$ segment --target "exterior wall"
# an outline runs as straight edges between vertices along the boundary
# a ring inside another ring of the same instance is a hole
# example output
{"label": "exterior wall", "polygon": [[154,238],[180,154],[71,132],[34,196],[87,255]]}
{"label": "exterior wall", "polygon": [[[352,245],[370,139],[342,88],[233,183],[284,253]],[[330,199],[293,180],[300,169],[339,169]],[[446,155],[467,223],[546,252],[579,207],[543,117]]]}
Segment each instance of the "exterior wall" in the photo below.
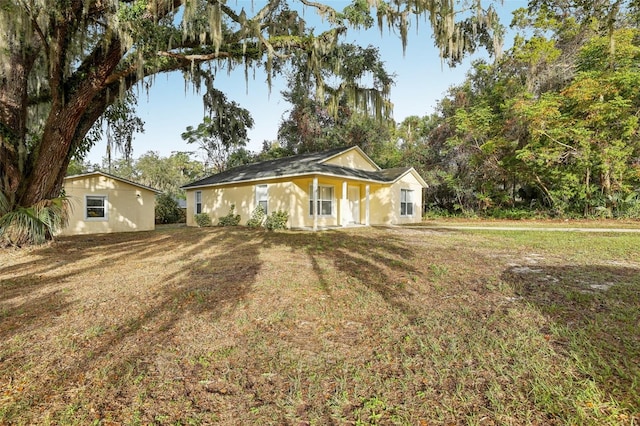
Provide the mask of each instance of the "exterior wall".
{"label": "exterior wall", "polygon": [[[61,231],[61,235],[69,235],[103,233],[155,230],[155,192],[101,175],[93,175],[67,179],[64,183],[64,190],[69,199],[71,208],[68,226]],[[106,196],[106,218],[86,218],[86,195],[93,196]]]}
{"label": "exterior wall", "polygon": [[360,170],[373,171],[379,170],[364,157],[360,153],[358,150],[352,149],[323,163],[328,164],[340,166],[348,168],[356,169]]}
{"label": "exterior wall", "polygon": [[187,210],[186,217],[188,226],[197,226],[194,220],[195,210],[195,195],[197,191],[201,191],[202,195],[202,213],[208,214],[211,218],[214,225],[217,225],[219,217],[228,215],[232,205],[235,205],[235,214],[241,214],[241,223],[246,223],[254,206],[255,200],[254,185],[245,185],[235,186],[222,186],[211,188],[200,188],[186,191],[187,203]]}
{"label": "exterior wall", "polygon": [[240,224],[244,225],[251,217],[252,213],[258,204],[256,197],[256,186],[266,184],[268,188],[268,213],[278,210],[288,211],[291,204],[298,196],[294,196],[295,190],[290,182],[283,180],[274,180],[265,182],[246,183],[235,185],[226,185],[222,186],[187,189],[186,194],[187,206],[186,210],[187,226],[196,226],[194,219],[196,208],[195,204],[196,192],[201,190],[202,196],[202,213],[207,213],[211,218],[214,225],[218,224],[219,218],[225,216],[230,212],[231,206],[235,205],[235,213],[240,215]]}
{"label": "exterior wall", "polygon": [[[279,210],[283,210],[289,213],[288,228],[311,228],[314,224],[314,217],[309,214],[310,188],[313,183],[313,177],[303,177],[298,179],[286,180],[274,180],[233,185],[218,186],[211,188],[196,188],[187,190],[187,226],[196,226],[194,219],[196,191],[202,191],[202,212],[209,214],[215,226],[218,222],[219,218],[228,214],[232,204],[235,204],[235,213],[241,215],[240,224],[244,225],[250,218],[253,211],[257,206],[256,191],[256,185],[267,185],[268,203],[268,213]],[[343,206],[341,202],[342,196],[343,180],[319,177],[318,186],[333,186],[332,214],[327,216],[317,215],[317,227],[341,226],[342,210]],[[364,223],[364,186],[360,191],[361,205],[359,222]],[[356,182],[350,181],[348,186],[363,186]]]}
{"label": "exterior wall", "polygon": [[[401,179],[393,184],[388,186],[383,186],[376,188],[375,193],[372,192],[371,201],[371,224],[387,225],[394,224],[419,223],[422,219],[422,186],[410,172]],[[413,215],[401,215],[401,189],[413,190]]]}

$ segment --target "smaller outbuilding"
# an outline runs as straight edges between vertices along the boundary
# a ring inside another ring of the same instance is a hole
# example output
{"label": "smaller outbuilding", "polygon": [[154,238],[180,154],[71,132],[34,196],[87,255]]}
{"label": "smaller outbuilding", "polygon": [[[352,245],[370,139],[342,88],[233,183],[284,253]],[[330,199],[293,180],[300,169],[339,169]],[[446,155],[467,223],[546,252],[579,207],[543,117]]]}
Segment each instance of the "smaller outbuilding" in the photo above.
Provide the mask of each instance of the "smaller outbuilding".
{"label": "smaller outbuilding", "polygon": [[155,198],[161,191],[107,173],[97,172],[69,176],[64,179],[63,186],[64,191],[69,201],[70,208],[68,225],[59,233],[62,235],[72,235],[123,232],[146,231],[155,229]]}

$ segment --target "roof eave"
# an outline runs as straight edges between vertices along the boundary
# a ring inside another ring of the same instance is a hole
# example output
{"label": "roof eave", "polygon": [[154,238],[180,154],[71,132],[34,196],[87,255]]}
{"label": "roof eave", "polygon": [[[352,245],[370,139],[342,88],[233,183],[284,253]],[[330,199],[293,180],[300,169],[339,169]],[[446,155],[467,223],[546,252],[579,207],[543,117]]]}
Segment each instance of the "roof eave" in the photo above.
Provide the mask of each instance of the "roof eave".
{"label": "roof eave", "polygon": [[332,173],[322,172],[305,172],[305,173],[274,176],[236,181],[230,181],[192,186],[182,186],[181,189],[189,190],[193,189],[240,184],[255,182],[261,182],[265,181],[298,177],[313,176],[315,175],[333,177],[348,180],[353,180],[365,182],[384,184],[390,184],[391,182],[384,180],[366,179],[366,178],[346,176]]}
{"label": "roof eave", "polygon": [[413,167],[410,167],[410,168],[400,175],[395,179],[394,179],[392,183],[396,183],[397,182],[405,176],[410,173],[415,177],[423,188],[428,188],[429,186],[419,174]]}
{"label": "roof eave", "polygon": [[320,161],[319,160],[319,164],[323,164],[332,159],[341,155],[342,155],[351,150],[356,150],[364,157],[366,161],[372,165],[378,171],[382,170],[359,146],[355,145],[354,146],[344,149],[344,150],[329,157]]}
{"label": "roof eave", "polygon": [[90,172],[74,175],[64,177],[63,180],[79,178],[98,175],[116,180],[144,189],[148,190],[157,194],[163,193],[163,191],[144,185],[123,178],[107,173],[99,171]]}

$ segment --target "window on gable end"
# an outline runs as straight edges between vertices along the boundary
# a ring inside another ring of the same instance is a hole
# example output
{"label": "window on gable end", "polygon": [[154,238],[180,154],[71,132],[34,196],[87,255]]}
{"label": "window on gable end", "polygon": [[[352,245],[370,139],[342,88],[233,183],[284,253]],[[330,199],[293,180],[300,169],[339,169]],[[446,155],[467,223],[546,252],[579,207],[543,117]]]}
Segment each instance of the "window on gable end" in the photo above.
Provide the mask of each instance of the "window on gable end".
{"label": "window on gable end", "polygon": [[202,192],[200,191],[196,191],[195,194],[195,214],[199,214],[202,213]]}
{"label": "window on gable end", "polygon": [[256,204],[262,206],[263,209],[265,214],[268,214],[268,186],[266,185],[256,185]]}
{"label": "window on gable end", "polygon": [[413,216],[414,212],[413,194],[414,190],[401,189],[400,204],[400,216]]}

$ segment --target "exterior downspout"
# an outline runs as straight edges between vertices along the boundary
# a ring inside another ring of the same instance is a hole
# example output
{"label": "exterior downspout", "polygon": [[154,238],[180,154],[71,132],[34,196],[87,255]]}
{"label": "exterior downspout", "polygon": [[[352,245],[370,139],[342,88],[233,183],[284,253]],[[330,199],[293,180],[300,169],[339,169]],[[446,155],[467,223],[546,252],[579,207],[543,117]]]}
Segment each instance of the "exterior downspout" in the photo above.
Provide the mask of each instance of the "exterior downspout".
{"label": "exterior downspout", "polygon": [[343,180],[342,187],[342,201],[340,207],[341,208],[340,213],[340,218],[342,227],[347,227],[346,212],[349,207],[349,203],[347,197],[347,182]]}

